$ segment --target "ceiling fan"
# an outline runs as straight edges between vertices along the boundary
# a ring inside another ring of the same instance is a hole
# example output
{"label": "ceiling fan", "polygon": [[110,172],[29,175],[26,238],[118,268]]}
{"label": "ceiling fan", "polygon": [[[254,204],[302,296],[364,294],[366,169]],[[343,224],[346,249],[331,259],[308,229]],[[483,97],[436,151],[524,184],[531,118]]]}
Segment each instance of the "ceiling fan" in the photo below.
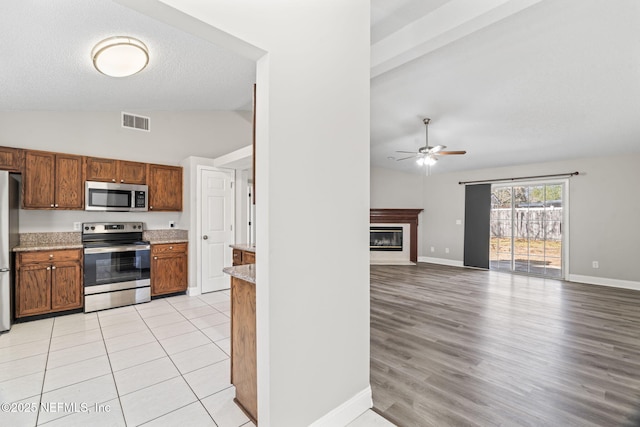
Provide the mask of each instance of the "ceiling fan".
{"label": "ceiling fan", "polygon": [[443,151],[447,147],[443,145],[429,146],[428,139],[428,126],[431,120],[432,119],[426,118],[422,120],[425,125],[426,138],[425,146],[419,148],[417,152],[403,151],[395,151],[398,153],[412,154],[413,155],[396,160],[399,161],[406,160],[412,158],[417,158],[417,163],[421,166],[426,165],[430,166],[435,165],[438,160],[438,156],[449,155],[461,155],[466,154],[466,151]]}

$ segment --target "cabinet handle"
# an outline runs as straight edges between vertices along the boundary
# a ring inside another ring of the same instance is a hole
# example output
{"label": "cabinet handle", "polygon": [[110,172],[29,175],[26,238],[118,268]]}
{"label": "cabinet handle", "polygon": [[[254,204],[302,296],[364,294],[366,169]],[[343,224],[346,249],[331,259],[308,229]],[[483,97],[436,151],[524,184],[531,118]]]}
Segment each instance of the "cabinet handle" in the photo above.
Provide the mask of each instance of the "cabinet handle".
{"label": "cabinet handle", "polygon": [[122,179],[119,181],[122,183],[126,182]]}
{"label": "cabinet handle", "polygon": [[157,260],[159,258],[156,256],[154,256],[154,260]]}
{"label": "cabinet handle", "polygon": [[49,258],[53,258],[54,256],[55,255],[51,254],[50,253]]}
{"label": "cabinet handle", "polygon": [[52,204],[49,206],[53,208],[54,206],[54,204]]}
{"label": "cabinet handle", "polygon": [[152,210],[153,208],[153,206],[150,206],[149,209]]}
{"label": "cabinet handle", "polygon": [[58,206],[59,208],[59,204],[55,204],[56,209]]}
{"label": "cabinet handle", "polygon": [[56,269],[56,266],[52,266],[51,269],[54,270]]}
{"label": "cabinet handle", "polygon": [[116,181],[115,177],[113,180],[112,178],[112,182],[116,182]]}
{"label": "cabinet handle", "polygon": [[49,270],[47,271],[51,270],[51,267],[47,267],[46,270]]}
{"label": "cabinet handle", "polygon": [[172,250],[173,250],[173,246],[170,246],[169,249]]}

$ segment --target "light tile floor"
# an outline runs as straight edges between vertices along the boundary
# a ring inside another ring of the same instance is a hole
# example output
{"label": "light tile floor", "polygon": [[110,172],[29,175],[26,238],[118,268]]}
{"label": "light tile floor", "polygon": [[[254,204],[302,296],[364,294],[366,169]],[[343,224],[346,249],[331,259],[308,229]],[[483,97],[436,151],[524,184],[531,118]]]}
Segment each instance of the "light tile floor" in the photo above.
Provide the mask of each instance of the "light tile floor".
{"label": "light tile floor", "polygon": [[[254,425],[232,401],[235,391],[230,382],[229,338],[230,332],[230,303],[228,290],[193,297],[179,296],[155,300],[148,303],[85,314],[81,313],[22,323],[14,324],[10,332],[0,335],[0,402],[10,403],[0,408],[0,426],[93,426],[184,426],[250,427]],[[390,425],[371,410],[355,421],[351,426]]]}

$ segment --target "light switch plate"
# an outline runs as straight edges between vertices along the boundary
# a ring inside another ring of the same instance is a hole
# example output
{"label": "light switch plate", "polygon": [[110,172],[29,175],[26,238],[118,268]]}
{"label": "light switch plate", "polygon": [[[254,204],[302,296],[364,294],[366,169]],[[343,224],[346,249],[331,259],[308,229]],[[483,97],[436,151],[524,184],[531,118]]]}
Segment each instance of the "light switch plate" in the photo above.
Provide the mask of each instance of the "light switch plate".
{"label": "light switch plate", "polygon": [[76,231],[81,231],[82,225],[82,223],[80,222],[74,222],[73,225],[73,230]]}

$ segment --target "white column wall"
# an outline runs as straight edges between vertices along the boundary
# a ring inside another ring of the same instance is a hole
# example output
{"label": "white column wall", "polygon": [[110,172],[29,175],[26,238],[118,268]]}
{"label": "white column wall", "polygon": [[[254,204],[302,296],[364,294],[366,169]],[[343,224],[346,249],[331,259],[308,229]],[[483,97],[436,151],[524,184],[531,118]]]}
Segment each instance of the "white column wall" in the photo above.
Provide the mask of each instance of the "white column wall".
{"label": "white column wall", "polygon": [[371,405],[369,382],[369,256],[367,245],[369,208],[369,34],[370,6],[368,0],[308,0],[303,2],[252,0],[219,0],[212,2],[197,0],[166,0],[141,3],[132,0],[119,0],[124,4],[257,58],[257,164],[256,168],[257,234],[258,402],[260,426],[343,425]]}

